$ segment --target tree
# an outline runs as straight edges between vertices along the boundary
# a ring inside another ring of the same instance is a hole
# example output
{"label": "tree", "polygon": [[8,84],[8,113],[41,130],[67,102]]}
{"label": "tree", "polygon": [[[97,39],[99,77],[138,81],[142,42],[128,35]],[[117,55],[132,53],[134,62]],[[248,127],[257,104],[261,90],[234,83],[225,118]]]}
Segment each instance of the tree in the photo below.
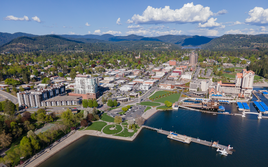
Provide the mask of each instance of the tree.
{"label": "tree", "polygon": [[82,122],[80,123],[82,127],[86,127],[88,124],[87,120],[84,119],[80,121]]}
{"label": "tree", "polygon": [[122,118],[119,116],[115,116],[114,121],[114,123],[118,124],[122,123]]}
{"label": "tree", "polygon": [[89,99],[88,102],[88,107],[92,108],[93,107],[93,103],[92,99]]}
{"label": "tree", "polygon": [[9,94],[10,92],[10,88],[8,87],[7,86],[6,90]]}
{"label": "tree", "polygon": [[83,108],[87,108],[88,106],[88,100],[85,99],[83,100],[82,101]]}
{"label": "tree", "polygon": [[114,105],[113,101],[110,99],[109,99],[107,104],[109,107],[113,107]]}
{"label": "tree", "polygon": [[102,96],[102,102],[104,105],[107,101],[107,99]]}
{"label": "tree", "polygon": [[172,103],[168,101],[166,101],[163,103],[167,106],[166,107],[170,108],[172,105]]}
{"label": "tree", "polygon": [[5,133],[5,129],[0,136],[0,141],[1,147],[5,148],[9,146],[10,145],[12,141],[12,137],[11,134],[8,133],[8,134]]}
{"label": "tree", "polygon": [[128,109],[127,107],[122,107],[122,111],[126,112]]}
{"label": "tree", "polygon": [[144,124],[145,120],[143,117],[139,117],[135,119],[135,120],[138,125],[138,126],[142,126]]}
{"label": "tree", "polygon": [[14,103],[7,99],[3,102],[5,103],[1,103],[5,105],[3,105],[4,107],[4,112],[9,115],[14,115],[15,113],[15,109],[16,107]]}
{"label": "tree", "polygon": [[46,84],[50,84],[50,78],[46,77],[42,79],[41,83]]}
{"label": "tree", "polygon": [[115,100],[114,99],[113,103],[115,107],[118,105],[118,102]]}
{"label": "tree", "polygon": [[98,107],[98,104],[96,100],[93,100],[93,107]]}
{"label": "tree", "polygon": [[19,88],[22,93],[24,90],[24,89],[21,85]]}
{"label": "tree", "polygon": [[70,73],[70,76],[73,80],[76,76],[76,72],[75,69],[72,69]]}
{"label": "tree", "polygon": [[36,139],[37,135],[31,130],[30,129],[27,133],[27,137],[30,138],[32,137]]}
{"label": "tree", "polygon": [[71,109],[70,111],[69,109],[65,111],[61,114],[61,118],[63,121],[64,125],[68,126],[69,127],[74,126],[74,116],[72,112],[71,113]]}
{"label": "tree", "polygon": [[30,138],[32,147],[33,147],[35,151],[38,151],[40,148],[39,141],[35,139],[35,138],[31,136]]}
{"label": "tree", "polygon": [[23,157],[27,157],[28,155],[32,155],[32,149],[30,139],[28,137],[24,136],[20,142],[20,146],[21,154]]}
{"label": "tree", "polygon": [[63,77],[64,76],[62,72],[60,72],[58,73],[59,77]]}
{"label": "tree", "polygon": [[87,120],[90,122],[94,121],[95,119],[94,115],[90,113],[87,115]]}

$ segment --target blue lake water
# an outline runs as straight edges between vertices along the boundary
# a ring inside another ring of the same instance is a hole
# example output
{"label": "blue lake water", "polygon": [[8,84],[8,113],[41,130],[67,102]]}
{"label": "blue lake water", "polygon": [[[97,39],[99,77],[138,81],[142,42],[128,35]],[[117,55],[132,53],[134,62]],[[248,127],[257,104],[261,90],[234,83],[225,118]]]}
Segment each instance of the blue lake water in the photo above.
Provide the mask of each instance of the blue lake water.
{"label": "blue lake water", "polygon": [[[200,139],[218,141],[222,144],[226,145],[231,144],[236,151],[231,155],[223,157],[216,153],[216,149],[194,143],[188,145],[175,141],[169,140],[166,136],[150,130],[144,129],[141,132],[133,142],[123,141],[89,136],[85,136],[56,154],[39,166],[42,167],[57,167],[62,166],[66,167],[77,166],[139,166],[152,166],[156,167],[169,166],[207,166],[238,167],[236,166],[259,167],[268,166],[268,119],[257,120],[257,115],[246,115],[246,119],[240,116],[220,115],[215,115],[180,109],[177,111],[166,111],[158,112],[145,122],[146,125],[172,131],[194,137],[199,137]],[[225,109],[234,112],[238,112],[235,105],[226,105]],[[267,105],[268,102],[262,95],[262,99]],[[251,103],[250,107],[252,111],[256,111]]]}

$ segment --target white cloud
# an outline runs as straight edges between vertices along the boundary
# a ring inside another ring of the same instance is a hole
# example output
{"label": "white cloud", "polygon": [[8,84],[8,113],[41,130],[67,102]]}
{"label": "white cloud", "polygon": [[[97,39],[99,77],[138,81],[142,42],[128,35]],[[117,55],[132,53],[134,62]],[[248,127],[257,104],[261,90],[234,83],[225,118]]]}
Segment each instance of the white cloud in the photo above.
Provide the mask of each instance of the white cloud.
{"label": "white cloud", "polygon": [[116,22],[116,24],[121,25],[121,22],[119,17]]}
{"label": "white cloud", "polygon": [[51,31],[51,34],[55,34],[55,32],[53,31]]}
{"label": "white cloud", "polygon": [[225,34],[244,34],[241,30],[237,29],[235,30],[231,29],[231,30],[225,32]]}
{"label": "white cloud", "polygon": [[265,9],[261,7],[256,7],[248,12],[249,16],[246,20],[246,23],[255,24],[268,24],[268,8],[266,9]]}
{"label": "white cloud", "polygon": [[199,23],[198,27],[206,28],[206,27],[210,28],[217,27],[225,28],[225,26],[219,23],[215,22],[217,19],[218,18],[210,18],[207,22],[203,24],[201,23]]}
{"label": "white cloud", "polygon": [[158,26],[152,26],[148,28],[151,29],[158,29],[163,30],[165,28],[169,29],[169,27],[165,27],[164,25],[160,25]]}
{"label": "white cloud", "polygon": [[70,33],[69,31],[69,34],[74,35],[75,33],[71,31]]}
{"label": "white cloud", "polygon": [[97,30],[95,30],[93,34],[101,34],[101,30],[99,29]]}
{"label": "white cloud", "polygon": [[171,30],[169,31],[154,31],[152,32],[156,35],[162,36],[160,35],[179,35],[183,32],[181,30],[177,31],[179,30]]}
{"label": "white cloud", "polygon": [[260,27],[262,32],[264,32],[268,31],[268,29],[266,27],[262,26]]}
{"label": "white cloud", "polygon": [[63,26],[63,28],[66,28],[66,26]]}
{"label": "white cloud", "polygon": [[139,25],[138,25],[130,25],[126,28],[131,29],[139,29],[143,27]]}
{"label": "white cloud", "polygon": [[210,9],[210,7],[203,7],[203,6],[199,4],[194,6],[193,2],[191,3],[184,4],[183,8],[173,10],[169,8],[171,7],[170,6],[166,6],[163,8],[154,8],[150,6],[148,6],[145,10],[142,15],[136,14],[133,15],[131,19],[128,19],[127,23],[145,24],[145,23],[149,24],[151,23],[155,24],[160,23],[186,23],[201,22],[205,22],[207,21],[209,17],[213,15],[213,13]]}
{"label": "white cloud", "polygon": [[214,16],[222,15],[228,13],[227,10],[223,9],[224,10],[221,10],[216,13],[214,13]]}
{"label": "white cloud", "polygon": [[37,16],[35,16],[31,18],[33,19],[33,20],[40,23],[41,21]]}
{"label": "white cloud", "polygon": [[217,31],[219,30],[211,29],[199,29],[195,30],[189,30],[188,32],[193,35],[208,36],[217,36],[219,32]]}
{"label": "white cloud", "polygon": [[146,29],[141,29],[137,30],[131,30],[125,33],[127,34],[130,35],[128,34],[133,34],[147,36],[154,36],[169,35],[179,35],[183,32],[181,30],[177,30],[163,31],[152,30]]}
{"label": "white cloud", "polygon": [[5,16],[5,20],[10,20],[19,21],[23,21],[26,20],[24,21],[29,21],[29,18],[26,16],[25,16],[21,18],[16,17],[12,15],[10,15],[6,17]]}
{"label": "white cloud", "polygon": [[237,21],[232,24],[234,25],[239,25],[244,23]]}
{"label": "white cloud", "polygon": [[121,31],[114,31],[110,30],[106,32],[101,33],[103,34],[107,34],[118,35],[122,34]]}
{"label": "white cloud", "polygon": [[90,26],[90,24],[88,22],[84,25],[89,26]]}
{"label": "white cloud", "polygon": [[237,29],[233,30],[233,29],[230,30],[225,32],[225,34],[246,34],[251,35],[262,34],[266,34],[268,33],[267,29],[263,26],[260,27],[262,28],[252,29],[253,28],[247,29],[249,28],[241,29]]}
{"label": "white cloud", "polygon": [[126,32],[126,34],[130,35],[129,34],[143,35],[147,36],[151,36],[151,32],[148,30],[141,29],[139,30],[131,30]]}
{"label": "white cloud", "polygon": [[88,30],[88,34],[91,34],[90,30],[89,32]]}

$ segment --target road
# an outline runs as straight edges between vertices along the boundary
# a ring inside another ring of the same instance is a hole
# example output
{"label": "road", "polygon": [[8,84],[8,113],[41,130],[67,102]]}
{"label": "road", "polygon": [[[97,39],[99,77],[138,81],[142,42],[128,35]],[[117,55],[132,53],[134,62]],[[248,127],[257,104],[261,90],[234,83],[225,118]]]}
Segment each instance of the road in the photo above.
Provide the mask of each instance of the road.
{"label": "road", "polygon": [[19,103],[18,102],[18,101],[17,97],[14,96],[4,91],[0,90],[0,96],[2,96],[2,97],[11,101],[15,104]]}

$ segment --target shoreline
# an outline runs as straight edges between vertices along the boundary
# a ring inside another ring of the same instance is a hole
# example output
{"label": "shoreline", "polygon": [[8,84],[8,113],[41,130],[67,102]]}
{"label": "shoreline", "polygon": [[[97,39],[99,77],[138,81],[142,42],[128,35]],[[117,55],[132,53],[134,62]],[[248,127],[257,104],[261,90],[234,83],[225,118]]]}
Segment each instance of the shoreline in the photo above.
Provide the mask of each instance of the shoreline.
{"label": "shoreline", "polygon": [[[102,133],[99,131],[92,130],[78,131],[74,132],[71,136],[54,147],[50,149],[50,151],[43,154],[39,157],[33,160],[28,164],[24,165],[22,165],[23,167],[30,166],[36,167],[38,166],[47,160],[52,156],[60,151],[71,144],[75,142],[81,138],[85,136],[90,136],[101,137],[106,138],[119,140],[130,141],[130,142],[134,141],[140,132],[143,128],[143,126],[141,126],[137,132],[131,137],[125,137],[109,135]],[[51,144],[52,146],[55,142]],[[34,154],[33,158],[35,156]]]}

